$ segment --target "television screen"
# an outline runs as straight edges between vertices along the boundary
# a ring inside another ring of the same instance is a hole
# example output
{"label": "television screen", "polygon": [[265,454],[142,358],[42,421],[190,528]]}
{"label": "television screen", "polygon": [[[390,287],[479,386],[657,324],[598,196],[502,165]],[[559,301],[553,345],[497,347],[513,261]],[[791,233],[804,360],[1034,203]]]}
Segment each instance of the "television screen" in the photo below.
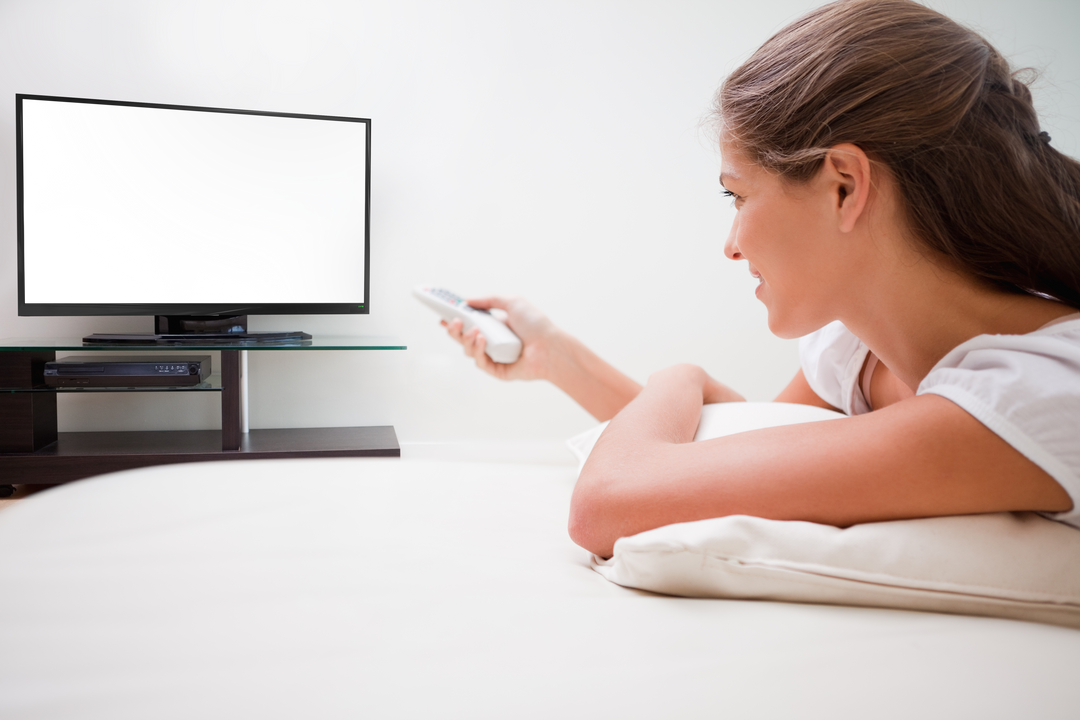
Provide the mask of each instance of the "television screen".
{"label": "television screen", "polygon": [[19,246],[19,310],[21,315],[182,315],[367,313],[368,307],[370,120],[364,119],[21,95],[16,97]]}

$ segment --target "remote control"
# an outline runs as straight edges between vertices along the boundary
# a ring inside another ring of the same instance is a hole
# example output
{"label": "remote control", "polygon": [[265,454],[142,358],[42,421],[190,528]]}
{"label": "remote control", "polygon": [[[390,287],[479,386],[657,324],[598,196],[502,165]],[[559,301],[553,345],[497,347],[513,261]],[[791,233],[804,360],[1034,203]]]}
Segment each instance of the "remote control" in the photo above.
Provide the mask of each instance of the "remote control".
{"label": "remote control", "polygon": [[474,308],[468,305],[465,300],[444,289],[426,286],[417,286],[413,292],[416,297],[431,308],[448,322],[456,318],[463,320],[463,331],[467,332],[474,326],[478,327],[487,340],[486,354],[495,362],[507,364],[515,362],[520,356],[522,348],[521,340],[501,321],[487,311]]}

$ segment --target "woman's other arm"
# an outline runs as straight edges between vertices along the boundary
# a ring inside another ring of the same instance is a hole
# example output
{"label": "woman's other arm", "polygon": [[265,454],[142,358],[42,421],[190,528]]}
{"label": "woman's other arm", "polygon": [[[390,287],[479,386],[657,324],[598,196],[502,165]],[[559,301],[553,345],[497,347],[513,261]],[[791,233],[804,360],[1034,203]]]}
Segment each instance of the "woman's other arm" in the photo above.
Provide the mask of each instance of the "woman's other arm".
{"label": "woman's other arm", "polygon": [[836,420],[763,429],[696,443],[692,442],[701,409],[715,383],[699,367],[677,366],[653,375],[641,393],[614,419],[594,447],[575,488],[571,506],[570,533],[575,542],[600,556],[610,556],[616,539],[668,524],[739,514],[782,520],[801,520],[840,526],[894,519],[1023,510],[1062,512],[1072,507],[1071,499],[1055,480],[960,407],[937,395],[921,395],[868,414]]}
{"label": "woman's other arm", "polygon": [[494,363],[485,353],[486,341],[476,328],[463,334],[461,321],[443,322],[452,338],[461,343],[466,354],[474,360],[479,368],[500,379],[544,379],[553,383],[600,421],[608,420],[625,407],[642,389],[640,385],[599,357],[578,340],[561,330],[533,306],[521,298],[490,297],[468,301],[472,307],[488,310],[496,308],[507,312],[507,325],[521,338],[523,346],[521,359],[511,364]]}
{"label": "woman's other arm", "polygon": [[780,394],[775,398],[774,402],[794,403],[814,406],[836,411],[840,411],[821,398],[813,391],[805,377],[803,370],[800,368],[796,375]]}

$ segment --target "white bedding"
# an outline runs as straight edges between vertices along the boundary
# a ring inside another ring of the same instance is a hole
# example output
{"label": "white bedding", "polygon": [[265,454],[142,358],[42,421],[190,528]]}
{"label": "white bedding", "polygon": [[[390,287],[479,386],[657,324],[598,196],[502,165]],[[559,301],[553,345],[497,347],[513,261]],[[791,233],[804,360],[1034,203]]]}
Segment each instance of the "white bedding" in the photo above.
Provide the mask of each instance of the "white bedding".
{"label": "white bedding", "polygon": [[41,493],[0,514],[0,718],[378,717],[547,718],[847,718],[1075,718],[1080,712],[1080,692],[1074,679],[1080,654],[1080,631],[1023,622],[892,610],[666,597],[618,587],[589,569],[589,554],[573,545],[565,530],[573,467],[421,461],[321,460],[241,462],[167,466],[101,477]]}

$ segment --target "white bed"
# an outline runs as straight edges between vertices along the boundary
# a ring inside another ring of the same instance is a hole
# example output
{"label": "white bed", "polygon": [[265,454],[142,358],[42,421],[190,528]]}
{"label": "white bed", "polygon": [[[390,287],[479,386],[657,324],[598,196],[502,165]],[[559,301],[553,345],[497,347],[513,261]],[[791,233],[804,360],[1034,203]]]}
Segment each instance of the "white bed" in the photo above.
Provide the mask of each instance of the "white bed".
{"label": "white bed", "polygon": [[0,718],[414,718],[443,717],[482,718],[1074,718],[1080,716],[1080,631],[1028,622],[905,611],[787,603],[674,598],[618,587],[589,568],[589,555],[569,541],[565,527],[575,469],[571,466],[408,460],[253,461],[166,466],[104,476],[39,493],[0,514]]}

